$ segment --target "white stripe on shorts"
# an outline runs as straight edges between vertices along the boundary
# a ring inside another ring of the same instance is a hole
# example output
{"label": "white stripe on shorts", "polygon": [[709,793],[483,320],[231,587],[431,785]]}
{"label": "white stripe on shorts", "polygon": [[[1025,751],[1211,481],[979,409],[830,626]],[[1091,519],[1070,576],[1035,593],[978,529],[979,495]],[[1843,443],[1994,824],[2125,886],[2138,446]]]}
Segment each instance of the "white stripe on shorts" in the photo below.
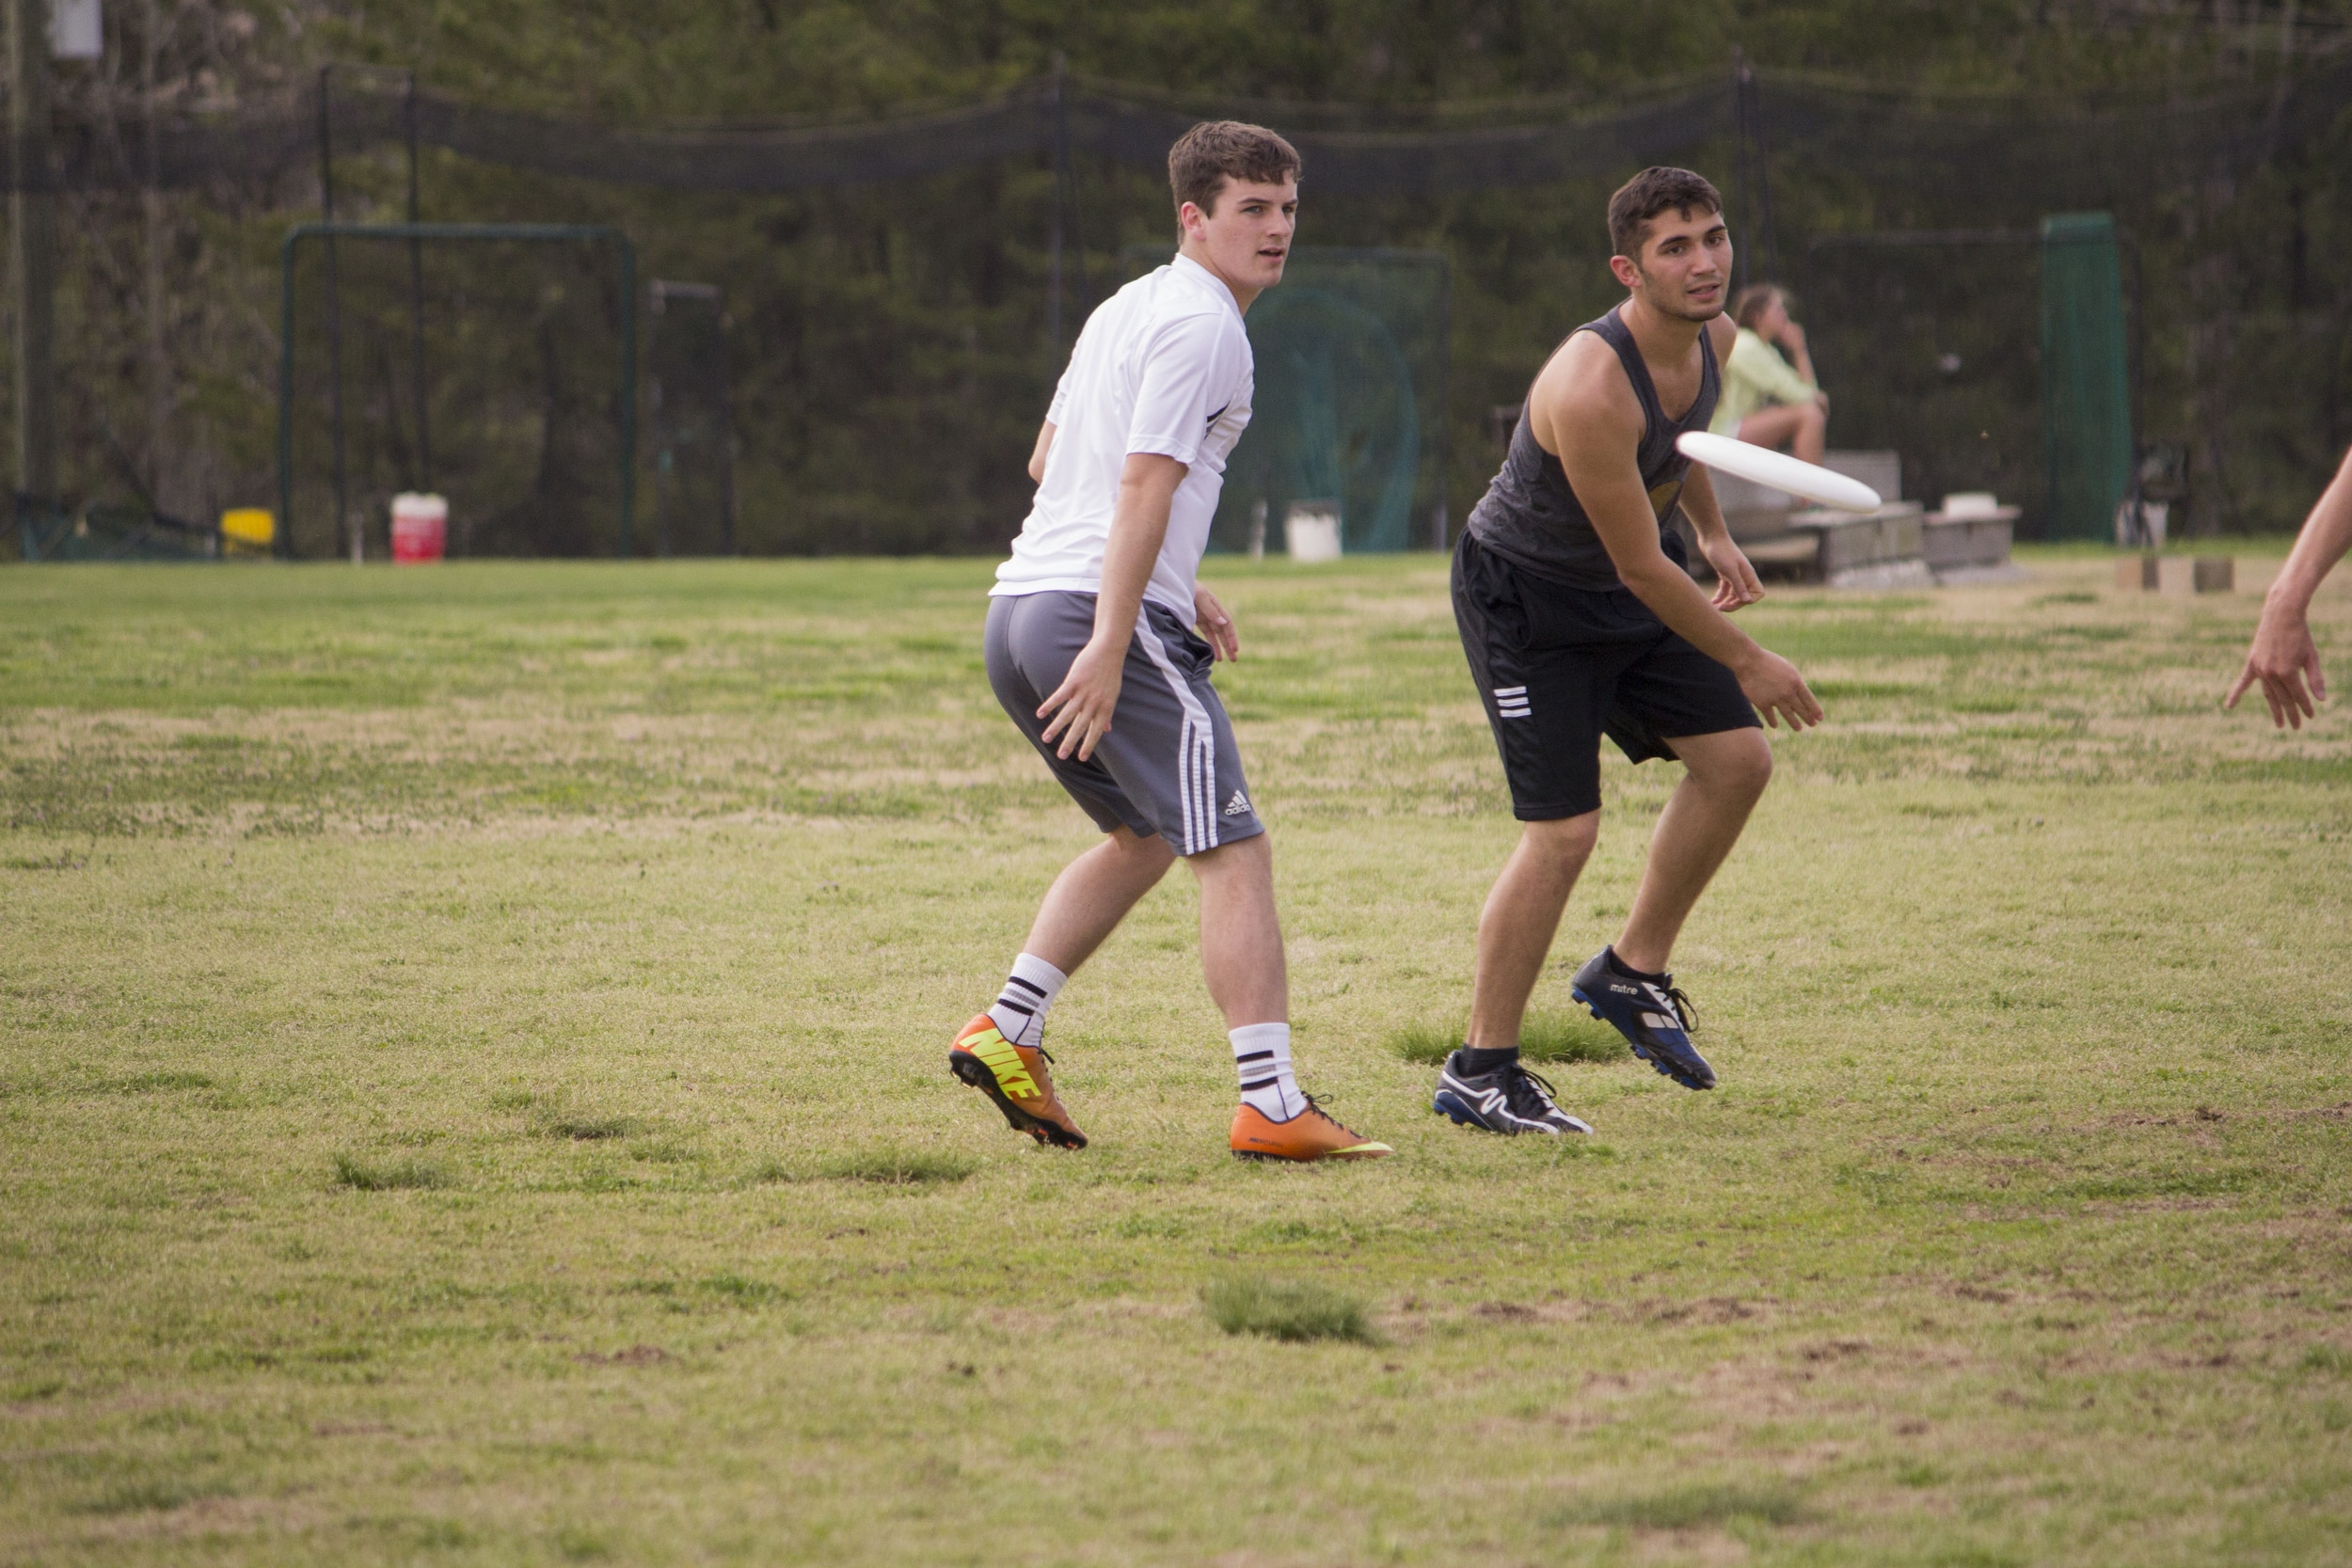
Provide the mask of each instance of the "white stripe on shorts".
{"label": "white stripe on shorts", "polygon": [[1184,714],[1177,759],[1184,842],[1181,853],[1188,855],[1217,846],[1219,826],[1213,800],[1215,732],[1207,711],[1181,672],[1177,670],[1140,606],[1136,616],[1136,637],[1152,661],[1168,681]]}

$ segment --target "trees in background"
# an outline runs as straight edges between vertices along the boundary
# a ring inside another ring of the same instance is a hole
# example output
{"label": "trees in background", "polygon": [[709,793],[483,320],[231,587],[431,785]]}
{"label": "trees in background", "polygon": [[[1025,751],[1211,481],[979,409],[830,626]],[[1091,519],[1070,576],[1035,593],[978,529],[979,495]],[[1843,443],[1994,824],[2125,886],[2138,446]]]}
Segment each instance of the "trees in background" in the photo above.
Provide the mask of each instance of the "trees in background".
{"label": "trees in background", "polygon": [[[135,171],[179,114],[302,102],[328,59],[413,70],[428,89],[552,117],[642,127],[869,116],[1003,89],[1055,67],[1191,104],[1345,128],[1462,122],[1481,100],[1597,103],[1727,72],[1736,47],[1765,71],[1833,72],[1902,92],[2026,94],[2056,103],[2190,100],[2333,55],[2352,34],[2352,5],[2097,0],[1701,0],[1670,8],[1624,0],[1204,0],[1106,6],[1025,0],[675,0],[662,6],[516,0],[492,8],[388,0],[364,7],[305,0],[268,9],[201,0],[128,0],[108,8],[105,58],[57,69],[60,115],[117,139],[105,153]],[[432,151],[421,182],[428,218],[612,222],[637,238],[644,274],[720,283],[729,301],[742,546],[756,550],[993,550],[1017,528],[1027,499],[1021,462],[1060,362],[1043,303],[1055,184],[1042,158],[1008,159],[925,179],[754,198],[546,178]],[[300,158],[274,178],[173,190],[82,189],[67,197],[60,319],[68,488],[76,496],[145,492],[183,516],[274,499],[278,236],[317,210],[316,177]],[[2198,520],[2206,527],[2291,527],[2351,432],[2352,261],[2336,232],[2351,211],[2342,128],[2239,179],[2117,196],[2149,257],[2147,436],[2188,453]],[[1401,198],[1318,197],[1310,171],[1301,243],[1437,247],[1454,262],[1452,500],[1458,517],[1492,467],[1486,410],[1513,400],[1549,344],[1613,298],[1598,213],[1610,181]],[[1827,228],[1957,221],[2001,206],[1965,169],[1924,166],[1899,186],[1775,166],[1777,246],[1793,270],[1809,233]],[[1165,192],[1151,176],[1080,151],[1072,264],[1096,299],[1126,274],[1122,252],[1168,240]],[[404,216],[406,177],[395,150],[374,150],[338,165],[343,217]],[[445,416],[529,429],[553,403],[522,375],[504,403],[450,407]],[[1729,185],[1727,140],[1694,159]],[[380,412],[361,387],[353,418]]]}

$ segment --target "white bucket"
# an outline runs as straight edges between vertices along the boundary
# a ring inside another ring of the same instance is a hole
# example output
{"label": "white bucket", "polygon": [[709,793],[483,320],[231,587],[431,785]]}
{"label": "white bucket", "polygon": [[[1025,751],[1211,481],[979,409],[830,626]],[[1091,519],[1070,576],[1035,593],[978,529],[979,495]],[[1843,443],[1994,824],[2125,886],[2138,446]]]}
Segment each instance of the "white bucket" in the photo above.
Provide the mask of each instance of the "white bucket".
{"label": "white bucket", "polygon": [[1286,512],[1284,528],[1288,553],[1294,562],[1311,564],[1336,561],[1342,558],[1341,503],[1335,499],[1292,501]]}

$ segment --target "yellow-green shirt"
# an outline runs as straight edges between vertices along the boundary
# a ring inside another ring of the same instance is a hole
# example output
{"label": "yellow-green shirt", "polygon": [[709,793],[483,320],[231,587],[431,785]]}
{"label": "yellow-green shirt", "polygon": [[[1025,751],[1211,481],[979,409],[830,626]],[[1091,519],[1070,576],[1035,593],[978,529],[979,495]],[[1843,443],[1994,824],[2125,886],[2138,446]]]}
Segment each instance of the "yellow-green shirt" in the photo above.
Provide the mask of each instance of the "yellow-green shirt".
{"label": "yellow-green shirt", "polygon": [[1719,401],[1708,429],[1714,434],[1735,436],[1740,422],[1750,414],[1771,405],[1811,402],[1818,389],[1814,382],[1799,374],[1776,349],[1751,328],[1740,328],[1725,365]]}

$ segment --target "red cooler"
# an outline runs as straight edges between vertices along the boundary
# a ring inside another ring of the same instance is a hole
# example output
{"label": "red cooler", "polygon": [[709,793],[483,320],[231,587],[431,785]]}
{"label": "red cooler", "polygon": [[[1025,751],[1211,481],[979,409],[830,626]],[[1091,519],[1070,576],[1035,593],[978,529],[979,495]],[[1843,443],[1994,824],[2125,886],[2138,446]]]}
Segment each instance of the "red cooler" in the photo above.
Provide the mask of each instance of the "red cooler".
{"label": "red cooler", "polygon": [[417,563],[441,561],[445,554],[448,508],[446,499],[437,494],[402,493],[394,497],[391,503],[391,553],[395,563]]}

